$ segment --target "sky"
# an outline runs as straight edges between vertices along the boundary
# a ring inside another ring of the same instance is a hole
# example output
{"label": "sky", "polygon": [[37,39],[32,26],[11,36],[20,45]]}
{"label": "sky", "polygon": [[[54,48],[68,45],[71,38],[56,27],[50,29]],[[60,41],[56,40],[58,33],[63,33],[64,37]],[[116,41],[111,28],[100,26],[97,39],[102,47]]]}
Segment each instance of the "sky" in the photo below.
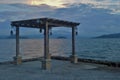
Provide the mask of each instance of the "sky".
{"label": "sky", "polygon": [[60,7],[64,4],[70,4],[75,3],[79,3],[92,4],[102,6],[116,6],[120,5],[120,0],[54,0],[54,3],[53,0],[0,0],[0,3],[19,3],[32,4],[37,5],[42,4],[46,4],[55,6],[59,6]]}
{"label": "sky", "polygon": [[0,0],[0,3],[4,4],[2,3],[7,4],[18,3],[22,3],[26,4],[35,5],[46,4],[51,6],[55,6],[59,8],[62,7],[66,7],[66,3],[68,5],[73,4],[77,4],[81,3],[85,4],[89,4],[93,5],[98,8],[103,8],[113,10],[114,13],[116,13],[120,14],[120,0],[54,0],[54,3],[53,0]]}
{"label": "sky", "polygon": [[[79,31],[81,35],[86,36],[90,35],[92,36],[99,35],[107,33],[116,33],[120,32],[120,24],[118,23],[120,16],[120,0],[0,0],[0,24],[9,23],[5,21],[10,21],[22,19],[35,18],[47,16],[48,17],[53,17],[62,19],[67,20],[71,20],[79,22],[83,23],[80,26]],[[5,32],[8,32],[9,28],[4,28],[5,31],[1,30],[3,29],[3,26],[0,25],[0,30],[0,34],[5,34]],[[26,31],[26,34],[33,33],[35,32],[31,31],[27,30],[29,31]],[[59,32],[59,29],[54,29],[58,32]],[[64,30],[63,28],[63,32],[67,32]],[[18,3],[20,4],[15,4]],[[47,5],[42,5],[45,4]],[[92,17],[92,21],[91,19]],[[26,5],[23,5],[24,4]],[[105,22],[102,22],[103,21]]]}

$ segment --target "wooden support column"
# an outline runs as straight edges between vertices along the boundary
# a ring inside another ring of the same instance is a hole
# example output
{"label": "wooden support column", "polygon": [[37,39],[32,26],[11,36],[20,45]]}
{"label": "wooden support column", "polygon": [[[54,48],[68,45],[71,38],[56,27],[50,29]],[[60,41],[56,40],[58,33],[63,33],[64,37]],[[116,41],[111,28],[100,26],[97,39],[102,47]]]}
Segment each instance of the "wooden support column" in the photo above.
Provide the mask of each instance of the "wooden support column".
{"label": "wooden support column", "polygon": [[15,64],[19,65],[20,64],[22,63],[22,59],[20,55],[19,46],[19,26],[16,26],[16,57],[15,55],[14,60]]}
{"label": "wooden support column", "polygon": [[19,27],[16,27],[16,57],[20,56],[19,55]]}
{"label": "wooden support column", "polygon": [[77,63],[78,61],[78,59],[75,53],[75,26],[73,26],[72,29],[72,55],[70,56],[71,62],[72,63]]}
{"label": "wooden support column", "polygon": [[72,54],[74,57],[75,53],[75,27],[72,27]]}
{"label": "wooden support column", "polygon": [[44,34],[44,58],[47,59],[48,59],[49,49],[49,34],[48,23],[46,21],[46,24]]}
{"label": "wooden support column", "polygon": [[42,69],[43,69],[47,70],[51,68],[51,57],[49,53],[49,31],[48,22],[46,22],[46,25],[44,31],[44,58],[42,62]]}

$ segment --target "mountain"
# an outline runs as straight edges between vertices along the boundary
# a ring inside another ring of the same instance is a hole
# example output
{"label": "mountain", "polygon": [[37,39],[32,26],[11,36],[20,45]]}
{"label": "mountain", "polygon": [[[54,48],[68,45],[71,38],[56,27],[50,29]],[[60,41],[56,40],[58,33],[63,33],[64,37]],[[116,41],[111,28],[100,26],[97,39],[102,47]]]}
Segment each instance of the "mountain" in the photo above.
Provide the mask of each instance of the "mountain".
{"label": "mountain", "polygon": [[[72,21],[76,22],[80,22],[81,23],[79,27],[78,25],[78,31],[79,35],[78,36],[88,37],[97,36],[103,34],[108,34],[118,32],[120,31],[120,22],[119,24],[120,19],[120,15],[118,14],[113,14],[111,10],[102,8],[96,8],[91,5],[85,4],[76,4],[68,6],[64,8],[58,8],[51,6],[45,5],[45,4],[37,6],[33,6],[24,4],[4,4],[0,5],[0,33],[1,35],[5,34],[9,34],[10,24],[11,21],[16,20],[28,19],[37,18],[45,17],[56,18],[64,20]],[[71,31],[71,29],[65,28],[54,28],[53,31],[53,35],[55,33],[65,34],[69,35]],[[35,29],[25,29],[21,30],[23,34],[39,34],[39,31]]]}
{"label": "mountain", "polygon": [[102,35],[94,38],[120,38],[120,33],[115,33],[117,34],[112,34]]}

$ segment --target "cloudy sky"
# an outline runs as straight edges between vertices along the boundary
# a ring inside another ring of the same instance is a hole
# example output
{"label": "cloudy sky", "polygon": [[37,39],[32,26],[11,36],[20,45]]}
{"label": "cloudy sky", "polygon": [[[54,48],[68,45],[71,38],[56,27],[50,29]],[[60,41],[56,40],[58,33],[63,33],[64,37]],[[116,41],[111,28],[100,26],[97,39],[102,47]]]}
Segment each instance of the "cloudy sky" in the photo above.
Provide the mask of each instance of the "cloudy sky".
{"label": "cloudy sky", "polygon": [[78,3],[82,3],[87,4],[96,5],[96,7],[112,8],[115,9],[120,9],[119,5],[120,7],[120,0],[54,0],[54,3],[53,0],[0,0],[0,3],[22,3],[34,5],[45,4],[52,5],[50,6],[64,7],[65,5],[63,4],[69,4]]}
{"label": "cloudy sky", "polygon": [[[14,20],[31,18],[42,17],[46,16],[51,17],[59,18],[67,20],[77,21],[82,23],[80,28],[79,31],[81,35],[85,36],[90,35],[92,36],[99,35],[107,33],[116,33],[120,32],[120,25],[118,22],[118,21],[120,17],[120,0],[0,0],[0,24],[1,24],[4,25],[3,21],[4,22],[10,21]],[[4,30],[6,31],[1,31],[0,31],[0,33],[4,33],[7,32],[8,26],[7,29],[5,27]],[[4,29],[1,25],[0,26],[1,29],[0,30]],[[28,4],[26,5],[21,5],[23,4]],[[20,4],[15,4],[18,3]],[[47,5],[42,5],[45,4]],[[58,30],[57,28],[56,31]],[[29,34],[29,31],[28,32]]]}
{"label": "cloudy sky", "polygon": [[113,13],[118,14],[120,14],[120,0],[54,0],[54,3],[53,0],[0,0],[0,3],[3,4],[8,4],[21,3],[25,4],[34,5],[46,4],[51,6],[55,6],[59,8],[63,7],[67,7],[68,5],[75,4],[81,4],[79,3],[92,5],[96,8],[101,8],[108,9],[113,11]]}

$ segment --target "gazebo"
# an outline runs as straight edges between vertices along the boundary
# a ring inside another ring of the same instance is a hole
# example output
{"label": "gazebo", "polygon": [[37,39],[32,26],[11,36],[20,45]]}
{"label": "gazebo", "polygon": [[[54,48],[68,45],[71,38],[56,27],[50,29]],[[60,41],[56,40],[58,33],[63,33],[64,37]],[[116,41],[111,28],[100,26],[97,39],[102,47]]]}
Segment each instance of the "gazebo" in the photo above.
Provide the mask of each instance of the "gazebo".
{"label": "gazebo", "polygon": [[70,61],[73,63],[77,63],[77,57],[75,53],[75,33],[76,35],[75,29],[80,23],[73,22],[56,19],[50,18],[39,18],[37,19],[31,19],[27,20],[13,21],[11,22],[11,26],[15,27],[16,29],[16,56],[14,58],[15,64],[19,65],[20,64],[22,63],[22,57],[20,56],[19,47],[20,47],[19,44],[19,29],[20,27],[33,28],[37,28],[41,30],[39,31],[44,30],[44,59],[42,61],[42,69],[50,69],[51,67],[51,56],[49,52],[49,30],[54,27],[67,27],[72,29],[72,53],[70,57]]}

